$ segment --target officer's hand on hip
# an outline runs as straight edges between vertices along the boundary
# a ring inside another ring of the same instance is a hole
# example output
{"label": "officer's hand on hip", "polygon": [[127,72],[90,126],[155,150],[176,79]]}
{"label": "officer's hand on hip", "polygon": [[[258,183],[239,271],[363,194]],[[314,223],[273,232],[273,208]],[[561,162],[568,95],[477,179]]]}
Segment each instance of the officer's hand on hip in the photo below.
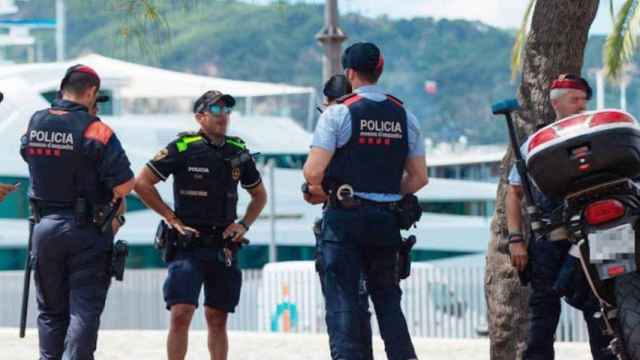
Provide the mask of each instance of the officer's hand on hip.
{"label": "officer's hand on hip", "polygon": [[519,242],[517,243],[513,243],[509,244],[509,251],[512,265],[520,272],[524,270],[527,264],[528,260],[527,248],[525,242]]}
{"label": "officer's hand on hip", "polygon": [[195,229],[185,225],[181,220],[174,215],[173,216],[165,218],[165,222],[172,228],[179,232],[181,234],[186,236],[188,232],[194,233],[197,237],[198,236],[200,235],[198,230]]}
{"label": "officer's hand on hip", "polygon": [[16,185],[4,184],[0,184],[0,201],[4,200],[5,197],[9,194],[17,189],[17,187]]}
{"label": "officer's hand on hip", "polygon": [[223,238],[228,239],[226,238],[231,238],[232,241],[236,242],[240,242],[243,238],[247,231],[247,228],[243,225],[239,223],[232,223],[227,227],[223,233]]}
{"label": "officer's hand on hip", "polygon": [[313,205],[324,203],[327,199],[327,194],[323,190],[321,185],[313,185],[307,184],[305,189],[303,191],[303,196],[305,201]]}
{"label": "officer's hand on hip", "polygon": [[304,200],[310,204],[314,205],[323,203],[327,200],[326,196],[310,194],[305,192],[304,196]]}

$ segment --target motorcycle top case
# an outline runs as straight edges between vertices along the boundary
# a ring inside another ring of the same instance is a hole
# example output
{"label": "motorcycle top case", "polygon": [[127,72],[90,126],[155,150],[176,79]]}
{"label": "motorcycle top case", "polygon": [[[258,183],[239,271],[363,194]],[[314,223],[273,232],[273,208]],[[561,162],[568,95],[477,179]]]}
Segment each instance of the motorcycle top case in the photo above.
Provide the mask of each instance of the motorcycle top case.
{"label": "motorcycle top case", "polygon": [[561,200],[569,194],[612,180],[623,177],[635,177],[640,175],[640,128],[634,116],[619,110],[602,110],[582,113],[562,119],[539,130],[532,135],[526,145],[527,155],[527,171],[539,190],[552,200]]}

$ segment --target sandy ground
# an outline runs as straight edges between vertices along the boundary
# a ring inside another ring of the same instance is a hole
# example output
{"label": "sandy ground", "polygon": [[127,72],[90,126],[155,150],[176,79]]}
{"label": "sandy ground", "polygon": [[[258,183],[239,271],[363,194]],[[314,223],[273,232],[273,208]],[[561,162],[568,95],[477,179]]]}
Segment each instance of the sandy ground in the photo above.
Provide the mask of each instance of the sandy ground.
{"label": "sandy ground", "polygon": [[[292,360],[296,359],[313,360],[324,360],[329,359],[327,336],[300,334],[291,335],[268,333],[231,332],[229,360]],[[148,360],[167,359],[164,352],[166,331],[157,331],[106,330],[100,332],[98,348],[96,360]],[[438,359],[449,360],[489,360],[488,340],[461,340],[414,338],[414,343],[420,358],[430,360]],[[37,332],[33,329],[28,329],[26,339],[19,339],[17,329],[3,327],[0,331],[0,344],[2,344],[2,359],[13,360],[32,360],[37,358]],[[589,359],[588,345],[584,343],[557,343],[556,348],[556,359]],[[209,359],[206,347],[206,331],[193,331],[190,335],[190,343],[187,359],[196,360]],[[382,342],[378,337],[374,344],[376,359],[386,359]]]}

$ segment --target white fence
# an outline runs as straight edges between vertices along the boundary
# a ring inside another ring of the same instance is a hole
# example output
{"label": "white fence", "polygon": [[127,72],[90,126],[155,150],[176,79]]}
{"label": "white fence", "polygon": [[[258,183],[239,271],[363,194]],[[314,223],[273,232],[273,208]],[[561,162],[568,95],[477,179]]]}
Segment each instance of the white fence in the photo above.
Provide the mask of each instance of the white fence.
{"label": "white fence", "polygon": [[[457,268],[437,268],[425,263],[414,264],[411,277],[402,282],[403,297],[402,306],[411,333],[415,336],[450,338],[475,338],[487,335],[486,307],[483,290],[484,269],[479,267]],[[312,262],[292,262],[267,265],[263,270],[244,270],[242,293],[239,306],[229,320],[229,328],[233,330],[252,331],[325,332],[326,328],[324,320],[324,305],[318,279],[314,271]],[[169,314],[166,310],[162,295],[162,287],[167,270],[135,270],[127,269],[124,282],[113,282],[102,319],[102,329],[167,329],[169,322]],[[17,327],[19,323],[23,272],[0,272],[0,327]],[[563,304],[563,310],[556,338],[563,341],[587,341],[588,337],[581,313]],[[36,316],[35,295],[32,287],[30,300],[28,327],[34,327]],[[197,312],[191,328],[206,329],[202,310]],[[372,327],[377,334],[377,322],[372,319]]]}

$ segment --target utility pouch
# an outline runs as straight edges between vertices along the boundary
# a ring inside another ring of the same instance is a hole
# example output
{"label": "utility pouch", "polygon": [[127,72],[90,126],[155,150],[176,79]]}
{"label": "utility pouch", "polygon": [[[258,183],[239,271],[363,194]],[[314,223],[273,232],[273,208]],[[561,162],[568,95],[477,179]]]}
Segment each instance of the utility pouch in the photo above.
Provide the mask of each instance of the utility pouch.
{"label": "utility pouch", "polygon": [[112,258],[111,275],[118,281],[123,281],[124,276],[126,259],[128,255],[128,245],[126,241],[122,240],[118,240],[113,247]]}
{"label": "utility pouch", "polygon": [[419,221],[422,215],[422,209],[419,204],[418,199],[415,195],[411,194],[406,194],[397,204],[396,212],[396,216],[400,229],[407,230],[417,222]]}
{"label": "utility pouch", "polygon": [[410,253],[417,240],[415,236],[411,235],[406,239],[404,239],[398,253],[398,275],[401,280],[408,278],[410,276],[411,268],[411,258]]}

